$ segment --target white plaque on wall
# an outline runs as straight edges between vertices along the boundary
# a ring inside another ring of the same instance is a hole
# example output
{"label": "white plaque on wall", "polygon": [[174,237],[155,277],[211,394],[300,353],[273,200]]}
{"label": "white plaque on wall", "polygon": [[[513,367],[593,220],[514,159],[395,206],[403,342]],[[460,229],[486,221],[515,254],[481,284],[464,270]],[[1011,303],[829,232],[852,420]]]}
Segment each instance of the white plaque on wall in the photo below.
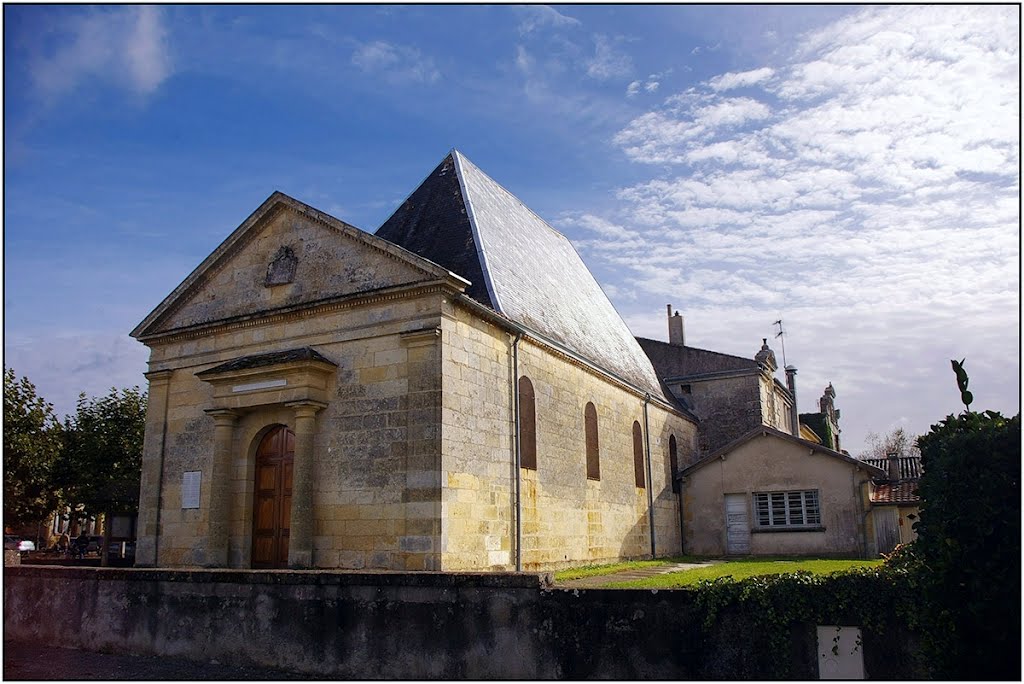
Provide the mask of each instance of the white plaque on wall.
{"label": "white plaque on wall", "polygon": [[182,509],[198,509],[200,506],[200,497],[201,471],[189,471],[183,473],[182,488]]}

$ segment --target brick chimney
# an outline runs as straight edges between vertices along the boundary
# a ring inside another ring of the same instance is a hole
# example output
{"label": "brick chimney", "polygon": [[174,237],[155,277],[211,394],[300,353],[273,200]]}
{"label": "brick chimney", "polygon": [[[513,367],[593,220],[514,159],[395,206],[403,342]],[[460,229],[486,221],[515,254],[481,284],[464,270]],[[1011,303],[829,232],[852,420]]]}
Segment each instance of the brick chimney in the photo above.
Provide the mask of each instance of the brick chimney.
{"label": "brick chimney", "polygon": [[676,346],[685,346],[684,327],[684,323],[683,318],[677,310],[673,315],[672,306],[670,303],[667,307],[669,334],[669,344]]}
{"label": "brick chimney", "polygon": [[795,382],[795,377],[797,373],[797,368],[791,364],[785,367],[787,386],[792,395],[791,420],[793,430],[792,434],[797,437],[800,437],[799,420],[799,415],[797,405],[797,396]]}
{"label": "brick chimney", "polygon": [[887,453],[888,479],[894,482],[900,480],[899,461],[898,453],[894,452]]}

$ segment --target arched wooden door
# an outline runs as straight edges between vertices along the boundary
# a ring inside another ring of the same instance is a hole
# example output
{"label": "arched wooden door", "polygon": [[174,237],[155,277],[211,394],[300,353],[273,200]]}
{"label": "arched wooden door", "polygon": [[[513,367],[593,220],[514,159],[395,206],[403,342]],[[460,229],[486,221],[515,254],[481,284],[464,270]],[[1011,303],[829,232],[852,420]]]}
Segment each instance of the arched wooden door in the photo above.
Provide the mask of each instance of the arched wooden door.
{"label": "arched wooden door", "polygon": [[289,537],[293,462],[295,443],[295,434],[285,426],[278,426],[267,433],[261,441],[257,450],[256,459],[253,516],[252,568],[287,568]]}

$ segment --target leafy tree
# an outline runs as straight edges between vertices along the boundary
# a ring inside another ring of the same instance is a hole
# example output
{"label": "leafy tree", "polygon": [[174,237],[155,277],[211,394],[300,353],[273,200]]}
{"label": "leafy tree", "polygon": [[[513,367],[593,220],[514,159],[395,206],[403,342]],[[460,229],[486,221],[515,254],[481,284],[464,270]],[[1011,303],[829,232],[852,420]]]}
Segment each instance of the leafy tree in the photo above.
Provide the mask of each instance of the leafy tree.
{"label": "leafy tree", "polygon": [[954,679],[1020,679],[1021,598],[1020,591],[1021,567],[1021,445],[1020,414],[1009,419],[996,412],[965,412],[958,416],[949,416],[918,439],[924,471],[918,488],[923,502],[913,551],[923,566],[919,576],[923,592],[922,621],[928,627],[924,645],[938,677]]}
{"label": "leafy tree", "polygon": [[919,450],[914,438],[909,435],[901,426],[892,430],[883,436],[871,432],[866,436],[867,444],[865,450],[860,454],[859,459],[885,459],[889,453],[895,452],[900,457],[919,455]]}
{"label": "leafy tree", "polygon": [[4,413],[3,442],[4,496],[3,509],[4,525],[16,526],[41,521],[54,510],[57,500],[54,478],[54,467],[60,455],[62,444],[61,427],[50,404],[36,394],[36,389],[26,376],[17,380],[13,369],[4,368]]}
{"label": "leafy tree", "polygon": [[[76,414],[66,419],[64,431],[65,441],[59,476],[64,502],[85,517],[94,517],[99,514],[112,515],[137,513],[138,508],[146,403],[146,395],[136,387],[128,389],[113,389],[106,397],[89,399],[83,394],[79,396]],[[106,548],[109,537],[108,525],[102,557],[106,563]]]}

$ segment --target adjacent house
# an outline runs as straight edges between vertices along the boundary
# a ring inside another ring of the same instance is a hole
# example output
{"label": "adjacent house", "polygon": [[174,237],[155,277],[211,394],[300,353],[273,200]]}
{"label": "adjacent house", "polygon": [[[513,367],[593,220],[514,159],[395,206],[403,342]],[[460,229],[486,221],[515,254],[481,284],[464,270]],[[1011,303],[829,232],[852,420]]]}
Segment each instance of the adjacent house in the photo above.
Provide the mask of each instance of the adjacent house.
{"label": "adjacent house", "polygon": [[884,496],[878,484],[887,472],[874,464],[854,459],[839,449],[839,411],[834,408],[835,391],[830,382],[819,402],[820,412],[797,414],[795,367],[785,367],[786,385],[774,377],[779,365],[765,338],[755,356],[747,358],[686,346],[682,316],[668,305],[668,342],[637,338],[664,383],[682,404],[701,419],[695,462],[686,465],[678,475],[682,501],[683,551],[700,555],[793,555],[876,556],[878,531],[874,517],[879,516],[881,529],[888,529],[888,512],[877,507],[875,498]]}
{"label": "adjacent house", "polygon": [[683,318],[668,305],[669,342],[638,337],[637,341],[651,360],[657,374],[674,395],[702,421],[697,444],[702,455],[717,450],[762,424],[793,435],[797,432],[797,416],[795,412],[795,367],[786,368],[787,386],[774,377],[778,366],[774,353],[763,338],[761,347],[751,359],[685,345]]}
{"label": "adjacent house", "polygon": [[870,505],[868,500],[872,479],[884,476],[884,471],[874,466],[767,426],[758,427],[680,471],[683,514],[684,553],[703,555],[808,555],[867,556],[873,550],[868,546]]}
{"label": "adjacent house", "polygon": [[673,489],[673,473],[696,454],[698,417],[664,389],[658,374],[568,240],[457,151],[451,152],[373,235],[276,191],[142,321],[131,334],[149,347],[149,390],[136,557],[139,566],[266,568],[375,568],[405,570],[538,569],[680,552],[679,496]]}
{"label": "adjacent house", "polygon": [[798,414],[802,429],[807,429],[811,431],[815,440],[827,447],[836,451],[841,451],[840,430],[838,423],[841,416],[841,411],[835,408],[834,401],[837,393],[830,382],[819,400],[819,412]]}
{"label": "adjacent house", "polygon": [[922,471],[920,455],[904,456],[893,453],[882,459],[863,459],[864,463],[886,470],[886,477],[873,483],[870,492],[870,500],[873,512],[875,554],[889,553],[899,544],[908,543],[918,538],[914,526],[920,514],[920,500],[917,490]]}

